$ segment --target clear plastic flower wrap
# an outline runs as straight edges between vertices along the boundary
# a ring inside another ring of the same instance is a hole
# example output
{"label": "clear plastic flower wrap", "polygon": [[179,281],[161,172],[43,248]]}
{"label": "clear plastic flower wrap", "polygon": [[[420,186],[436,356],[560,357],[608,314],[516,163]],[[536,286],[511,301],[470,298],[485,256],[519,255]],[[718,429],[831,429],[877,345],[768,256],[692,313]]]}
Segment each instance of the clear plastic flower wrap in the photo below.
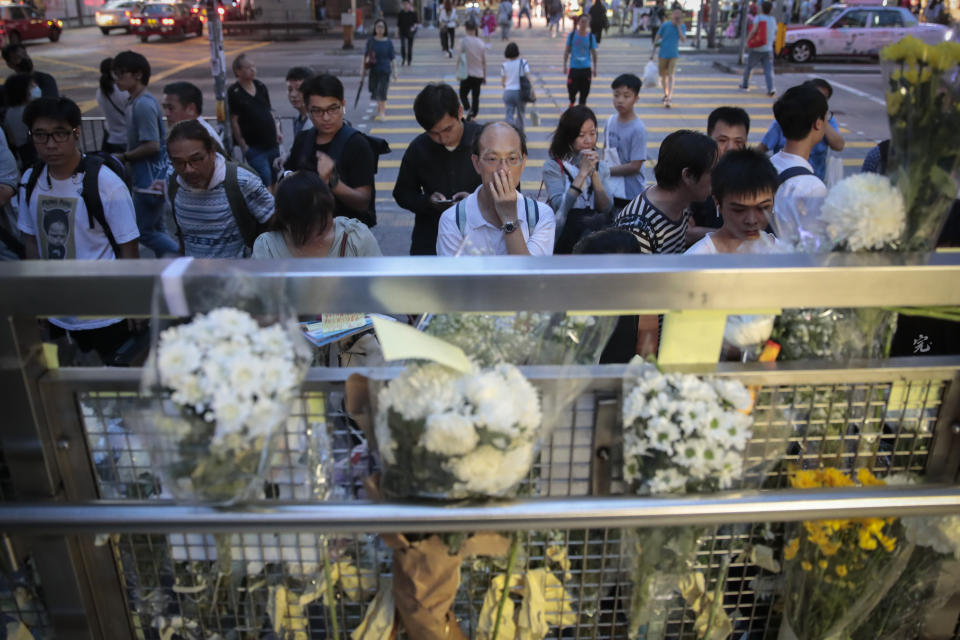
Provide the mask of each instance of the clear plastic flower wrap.
{"label": "clear plastic flower wrap", "polygon": [[[664,374],[649,362],[630,369],[624,380],[623,413],[624,435],[624,479],[636,493],[643,495],[671,495],[687,493],[706,493],[742,487],[748,477],[757,479],[786,452],[776,442],[782,442],[789,426],[772,427],[785,421],[766,420],[761,424],[754,424],[752,391],[736,380],[717,378],[711,379],[689,374]],[[663,638],[666,628],[666,615],[672,594],[693,592],[688,587],[704,578],[692,570],[700,542],[711,530],[706,527],[689,526],[625,530],[625,555],[633,584],[629,613],[629,637],[635,637],[642,627],[648,640]],[[711,610],[703,610],[704,619],[697,637],[712,638],[729,624],[718,602],[714,602]],[[762,437],[752,440],[755,428],[761,430]]]}
{"label": "clear plastic flower wrap", "polygon": [[[784,615],[779,634],[779,640],[830,640],[849,637],[867,621],[904,572],[916,547],[904,537],[898,518],[867,518],[806,521],[792,526],[784,540]],[[791,488],[799,489],[874,486],[887,484],[865,468],[858,469],[854,477],[838,469],[795,470],[790,479]]]}
{"label": "clear plastic flower wrap", "polygon": [[[141,401],[128,418],[147,445],[153,465],[159,473],[163,490],[180,500],[225,503],[243,501],[262,493],[278,434],[289,414],[310,361],[310,350],[297,325],[295,314],[285,301],[283,290],[229,270],[221,275],[181,280],[157,286],[154,304],[151,351],[141,384]],[[172,317],[160,315],[161,296],[166,298]]]}
{"label": "clear plastic flower wrap", "polygon": [[[569,375],[566,365],[596,363],[614,325],[615,318],[521,313],[507,316],[483,314],[433,317],[430,325],[445,340],[460,347],[473,361],[470,371],[456,371],[439,364],[410,364],[392,380],[372,379],[375,433],[382,466],[382,492],[387,497],[453,500],[515,496],[519,485],[527,478],[540,446],[564,412],[590,380]],[[542,379],[532,384],[517,365],[553,365]]]}

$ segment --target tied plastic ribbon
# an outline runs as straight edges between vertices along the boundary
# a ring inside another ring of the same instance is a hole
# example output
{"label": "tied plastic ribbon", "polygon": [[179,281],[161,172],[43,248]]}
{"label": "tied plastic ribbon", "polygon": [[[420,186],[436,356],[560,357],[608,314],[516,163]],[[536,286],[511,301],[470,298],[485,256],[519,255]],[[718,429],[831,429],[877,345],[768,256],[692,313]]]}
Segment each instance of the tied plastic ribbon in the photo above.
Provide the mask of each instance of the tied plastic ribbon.
{"label": "tied plastic ribbon", "polygon": [[161,273],[161,284],[167,308],[170,314],[176,316],[187,316],[189,312],[183,282],[183,276],[193,259],[192,257],[181,257],[172,261]]}

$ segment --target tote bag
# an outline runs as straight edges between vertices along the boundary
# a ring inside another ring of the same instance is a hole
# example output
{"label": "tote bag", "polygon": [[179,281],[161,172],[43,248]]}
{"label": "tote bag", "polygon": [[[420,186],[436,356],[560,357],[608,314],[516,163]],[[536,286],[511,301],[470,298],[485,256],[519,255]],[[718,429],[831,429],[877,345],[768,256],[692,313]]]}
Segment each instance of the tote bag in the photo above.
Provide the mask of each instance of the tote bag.
{"label": "tote bag", "polygon": [[[616,147],[610,145],[609,135],[610,127],[617,115],[613,113],[608,120],[604,132],[604,160],[611,167],[623,164]],[[608,183],[610,187],[610,196],[614,198],[625,199],[625,176],[611,176]]]}

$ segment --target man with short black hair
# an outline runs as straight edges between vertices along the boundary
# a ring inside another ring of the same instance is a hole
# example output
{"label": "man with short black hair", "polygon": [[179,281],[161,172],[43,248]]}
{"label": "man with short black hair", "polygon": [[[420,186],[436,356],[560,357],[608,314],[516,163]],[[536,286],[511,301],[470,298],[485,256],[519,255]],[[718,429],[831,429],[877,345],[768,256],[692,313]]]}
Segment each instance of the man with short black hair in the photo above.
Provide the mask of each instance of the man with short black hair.
{"label": "man with short black hair", "polygon": [[302,131],[295,139],[285,168],[292,171],[304,170],[317,172],[328,184],[335,198],[334,215],[358,219],[371,227],[376,224],[374,181],[376,169],[376,158],[370,144],[362,134],[344,121],[345,105],[343,84],[335,76],[323,74],[304,81],[300,88],[308,113],[314,128]]}
{"label": "man with short black hair", "polygon": [[438,226],[441,215],[450,205],[467,197],[480,185],[480,178],[472,162],[472,146],[481,126],[473,122],[463,122],[463,109],[452,87],[445,84],[428,84],[417,96],[414,103],[414,115],[424,131],[411,142],[404,154],[393,193],[397,204],[415,215],[410,251],[411,255],[436,255]]}
{"label": "man with short black hair", "polygon": [[33,62],[24,46],[20,43],[5,45],[0,53],[9,68],[18,73],[33,74],[36,85],[41,91],[41,97],[58,97],[58,90],[56,82],[52,75],[34,69]]}
{"label": "man with short black hair", "polygon": [[[750,125],[750,117],[743,108],[725,106],[714,109],[708,117],[707,134],[718,144],[718,156],[722,158],[726,153],[746,148]],[[701,202],[691,204],[691,212],[694,224],[687,229],[686,244],[691,245],[702,239],[711,229],[719,229],[723,222],[713,196]]]}
{"label": "man with short black hair", "polygon": [[654,172],[658,184],[648,187],[617,215],[615,222],[616,226],[630,230],[639,238],[642,252],[647,254],[682,253],[686,247],[685,238],[690,216],[689,209],[692,203],[704,201],[711,193],[711,171],[717,159],[717,145],[713,139],[701,133],[687,130],[680,130],[667,136],[661,144]]}
{"label": "man with short black hair", "polygon": [[294,136],[298,135],[302,130],[312,128],[313,126],[308,115],[307,111],[300,88],[304,81],[314,76],[313,70],[308,67],[300,66],[295,66],[288,70],[286,77],[287,94],[288,100],[293,107],[298,113],[293,123],[294,129]]}
{"label": "man with short black hair", "polygon": [[227,89],[227,95],[234,141],[240,146],[245,158],[249,164],[260,176],[265,185],[270,186],[276,182],[276,172],[275,163],[280,155],[279,144],[281,137],[278,131],[267,87],[256,78],[256,65],[244,54],[240,54],[234,60],[232,66],[237,81]]}
{"label": "man with short black hair", "polygon": [[796,206],[796,200],[803,198],[821,198],[827,196],[827,188],[823,181],[817,178],[808,159],[812,150],[824,137],[827,125],[828,102],[818,89],[805,85],[789,88],[774,105],[774,115],[782,130],[786,140],[784,149],[770,158],[779,175],[780,186],[775,197],[775,215],[789,215],[789,211]]}
{"label": "man with short black hair", "polygon": [[155,182],[166,179],[168,168],[165,145],[166,130],[160,105],[147,89],[152,69],[145,57],[133,51],[123,51],[114,58],[113,67],[117,88],[130,94],[127,106],[127,151],[117,154],[119,160],[130,163],[130,176],[133,189],[133,199],[142,244],[151,249],[156,257],[179,254],[179,244],[167,233],[164,220],[165,202],[161,189],[156,188]]}
{"label": "man with short black hair", "polygon": [[549,206],[517,193],[527,156],[527,148],[524,134],[509,122],[495,122],[483,126],[474,139],[472,147],[472,162],[481,179],[481,185],[470,195],[446,210],[441,217],[437,240],[437,254],[447,256],[463,253],[470,255],[529,255],[540,256],[552,254],[555,236],[555,217]]}
{"label": "man with short black hair", "polygon": [[[24,121],[31,133],[40,162],[25,172],[20,186],[17,226],[23,234],[26,257],[30,259],[93,260],[137,259],[139,231],[129,191],[121,178],[95,156],[84,156],[79,149],[81,110],[72,100],[62,98],[40,98],[30,103],[24,111]],[[60,317],[49,319],[51,335],[55,338],[67,336],[84,352],[95,350],[105,365],[111,363],[116,352],[132,335],[128,323],[121,318],[92,318]]]}
{"label": "man with short black hair", "polygon": [[199,88],[190,82],[181,81],[168,84],[163,87],[162,109],[167,119],[167,124],[171,127],[182,121],[189,120],[196,120],[203,126],[218,144],[222,147],[222,139],[218,131],[202,117],[203,96]]}

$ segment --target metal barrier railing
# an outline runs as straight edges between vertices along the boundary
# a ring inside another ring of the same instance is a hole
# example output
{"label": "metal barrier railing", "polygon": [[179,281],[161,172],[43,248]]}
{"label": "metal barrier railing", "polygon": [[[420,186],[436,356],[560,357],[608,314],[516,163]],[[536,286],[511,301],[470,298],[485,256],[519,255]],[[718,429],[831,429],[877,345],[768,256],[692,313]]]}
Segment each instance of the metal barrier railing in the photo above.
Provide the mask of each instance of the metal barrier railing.
{"label": "metal barrier railing", "polygon": [[[907,489],[801,493],[784,491],[788,465],[804,467],[822,465],[827,448],[843,466],[871,466],[880,476],[909,471],[935,482],[954,483],[960,463],[960,358],[904,359],[873,363],[728,364],[694,369],[737,378],[757,389],[757,415],[795,428],[772,446],[783,449],[783,464],[751,481],[766,490],[660,500],[625,497],[618,432],[623,366],[581,367],[572,373],[591,384],[544,444],[534,472],[534,496],[519,502],[457,508],[369,503],[352,499],[367,468],[354,460],[358,445],[339,404],[348,370],[312,369],[285,431],[274,477],[280,501],[264,499],[239,512],[178,505],[159,499],[146,455],[123,424],[124,407],[136,400],[141,372],[135,369],[44,369],[34,317],[69,312],[86,315],[149,315],[154,284],[168,261],[141,261],[122,265],[99,263],[0,265],[0,294],[7,320],[0,329],[0,388],[4,389],[7,425],[0,432],[0,531],[8,534],[10,556],[26,562],[43,587],[43,623],[59,635],[154,638],[161,620],[176,615],[195,621],[198,635],[256,635],[268,607],[268,592],[255,584],[283,585],[293,598],[309,599],[313,577],[331,544],[356,568],[364,587],[336,601],[342,631],[350,632],[361,620],[375,590],[390,574],[389,554],[371,532],[520,530],[523,537],[523,569],[543,563],[552,540],[566,549],[571,566],[561,581],[578,637],[626,638],[621,599],[629,582],[619,527],[714,524],[695,561],[715,587],[723,557],[733,558],[722,593],[738,637],[775,639],[780,613],[757,586],[772,575],[745,559],[756,544],[778,545],[783,528],[772,524],[766,543],[758,527],[737,525],[824,517],[960,513],[960,487],[923,485]],[[299,313],[357,310],[395,313],[462,310],[671,308],[676,309],[960,304],[960,255],[890,256],[784,256],[755,261],[733,256],[694,258],[601,256],[544,258],[408,258],[230,263],[242,273],[286,287]],[[310,500],[293,452],[320,446],[310,434],[329,433],[331,458],[339,467],[335,502]],[[454,609],[467,634],[476,634],[478,609],[491,578],[503,569],[481,563],[466,568]],[[300,618],[310,638],[332,633],[326,608],[304,606]],[[694,620],[685,605],[670,611],[668,638],[692,638]],[[182,278],[188,284],[223,272],[223,261],[193,261]],[[225,536],[237,572],[229,581],[214,580]],[[844,430],[828,433],[819,414],[826,408],[843,416]],[[528,369],[531,380],[551,380],[558,372],[548,367]],[[213,588],[213,600],[197,600]]]}

